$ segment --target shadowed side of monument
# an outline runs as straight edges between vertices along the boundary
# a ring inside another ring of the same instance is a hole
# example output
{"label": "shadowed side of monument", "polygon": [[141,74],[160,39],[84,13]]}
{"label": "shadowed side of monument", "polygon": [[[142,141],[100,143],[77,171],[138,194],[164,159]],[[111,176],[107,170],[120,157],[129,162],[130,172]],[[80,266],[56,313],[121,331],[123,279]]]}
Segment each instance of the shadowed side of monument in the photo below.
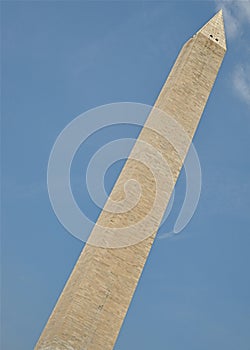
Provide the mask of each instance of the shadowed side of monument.
{"label": "shadowed side of monument", "polygon": [[[184,160],[224,57],[226,46],[222,11],[220,11],[184,45],[155,103],[156,112],[152,111],[143,128],[100,216],[47,323],[35,348],[37,350],[109,350],[113,348],[134,293],[158,229],[181,169]],[[134,207],[130,208],[132,197],[123,202],[122,210],[119,211],[119,203],[124,200],[124,185],[129,179],[134,179],[141,184],[141,197]],[[138,155],[143,155],[157,171],[157,179],[142,161],[137,161]],[[165,161],[160,161],[150,149],[150,145],[157,150]],[[124,236],[124,244],[115,240],[123,240],[123,235],[131,235],[130,245]],[[172,123],[163,115],[171,117]],[[169,134],[177,148],[170,141]],[[186,139],[180,130],[185,131]],[[134,236],[140,238],[133,242]],[[115,235],[122,230],[122,235]],[[180,126],[175,129],[175,123]]]}

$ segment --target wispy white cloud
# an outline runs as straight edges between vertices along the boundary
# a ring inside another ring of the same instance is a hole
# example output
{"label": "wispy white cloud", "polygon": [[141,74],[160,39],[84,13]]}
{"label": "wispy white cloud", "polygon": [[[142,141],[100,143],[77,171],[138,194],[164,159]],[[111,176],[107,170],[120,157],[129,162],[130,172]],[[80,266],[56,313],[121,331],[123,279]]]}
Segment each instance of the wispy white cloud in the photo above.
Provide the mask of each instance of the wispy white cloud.
{"label": "wispy white cloud", "polygon": [[233,83],[236,90],[239,95],[244,101],[250,105],[250,66],[245,65],[238,65],[235,69],[233,75]]}
{"label": "wispy white cloud", "polygon": [[[248,0],[243,1],[227,0],[215,0],[217,10],[222,8],[224,17],[227,37],[228,39],[233,41],[241,37],[244,32],[246,25],[250,25],[250,1]],[[246,45],[242,45],[242,54],[241,63],[237,63],[232,75],[232,85],[236,94],[245,102],[250,105],[250,71],[249,58],[247,60],[243,57],[249,55],[245,46]],[[247,63],[243,62],[247,61]]]}
{"label": "wispy white cloud", "polygon": [[245,20],[250,22],[250,1],[248,0],[245,0],[241,1],[237,1],[236,3],[241,17]]}
{"label": "wispy white cloud", "polygon": [[227,32],[227,36],[229,39],[233,39],[239,34],[242,32],[242,28],[245,24],[246,23],[250,22],[250,1],[244,1],[226,0],[215,0],[217,10],[221,9],[222,7],[225,21],[226,30]]}

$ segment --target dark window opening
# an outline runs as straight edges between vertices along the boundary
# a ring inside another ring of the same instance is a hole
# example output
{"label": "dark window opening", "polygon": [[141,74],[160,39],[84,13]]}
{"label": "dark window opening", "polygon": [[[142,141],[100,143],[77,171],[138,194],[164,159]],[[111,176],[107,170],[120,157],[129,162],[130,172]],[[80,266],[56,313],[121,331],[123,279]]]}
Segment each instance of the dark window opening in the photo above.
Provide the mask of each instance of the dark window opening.
{"label": "dark window opening", "polygon": [[213,38],[213,35],[210,34],[210,37]]}
{"label": "dark window opening", "polygon": [[214,39],[218,42],[219,41],[218,38]]}

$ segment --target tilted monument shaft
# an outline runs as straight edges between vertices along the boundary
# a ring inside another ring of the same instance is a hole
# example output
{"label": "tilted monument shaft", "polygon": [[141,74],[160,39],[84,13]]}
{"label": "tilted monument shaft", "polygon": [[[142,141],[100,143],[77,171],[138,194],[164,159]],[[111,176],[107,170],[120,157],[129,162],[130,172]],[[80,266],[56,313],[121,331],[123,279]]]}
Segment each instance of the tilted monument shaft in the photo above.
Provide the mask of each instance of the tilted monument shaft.
{"label": "tilted monument shaft", "polygon": [[[46,326],[35,348],[41,350],[108,350],[113,348],[129,306],[162,218],[197,126],[222,62],[226,49],[223,19],[221,10],[184,45],[154,106],[167,114],[151,113],[146,122],[101,214],[48,321]],[[121,212],[111,212],[115,206],[114,202],[124,201],[124,182],[133,178],[141,184],[141,198],[133,208],[129,210],[133,193],[128,193],[128,200],[122,207]],[[156,169],[159,176],[157,185],[154,177],[144,163],[136,160],[142,153]],[[164,168],[164,162],[156,159],[149,145],[160,152],[168,165],[169,169]],[[183,129],[188,138],[184,137],[179,127],[175,128],[174,122]],[[170,137],[174,142],[174,146],[169,141]],[[126,235],[131,235],[128,241]]]}

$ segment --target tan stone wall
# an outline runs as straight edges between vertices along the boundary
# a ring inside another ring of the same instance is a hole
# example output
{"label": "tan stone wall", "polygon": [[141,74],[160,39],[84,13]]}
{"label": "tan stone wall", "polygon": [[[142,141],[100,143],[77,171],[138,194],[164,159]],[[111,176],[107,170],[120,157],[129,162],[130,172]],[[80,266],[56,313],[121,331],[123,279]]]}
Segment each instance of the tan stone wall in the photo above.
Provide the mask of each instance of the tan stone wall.
{"label": "tan stone wall", "polygon": [[[102,212],[88,242],[85,246],[37,344],[35,349],[44,350],[108,350],[113,348],[155,237],[158,228],[180,171],[183,161],[195,132],[218,72],[226,50],[224,38],[223,20],[219,12],[207,25],[185,44],[154,106],[165,112],[182,126],[189,138],[185,138],[179,128],[175,128],[163,114],[151,113],[112,191],[111,195]],[[133,185],[127,199],[119,210],[119,202],[110,202],[125,200],[124,183],[131,178],[137,180],[141,185],[141,196],[134,209],[129,209],[133,199]],[[136,236],[135,244],[127,246],[126,235],[123,248],[110,248],[110,236],[114,247],[123,240],[123,230],[119,233],[117,242],[116,232],[123,228],[128,228],[125,234],[131,235],[131,243]],[[211,30],[220,38],[219,43],[209,36]],[[157,157],[150,147],[159,151],[163,159]],[[149,164],[156,170],[157,175],[152,174]],[[99,244],[103,246],[107,243],[107,248],[95,246]],[[119,212],[111,213],[114,208]],[[171,144],[172,137],[175,145]],[[143,161],[138,161],[138,157]]]}

